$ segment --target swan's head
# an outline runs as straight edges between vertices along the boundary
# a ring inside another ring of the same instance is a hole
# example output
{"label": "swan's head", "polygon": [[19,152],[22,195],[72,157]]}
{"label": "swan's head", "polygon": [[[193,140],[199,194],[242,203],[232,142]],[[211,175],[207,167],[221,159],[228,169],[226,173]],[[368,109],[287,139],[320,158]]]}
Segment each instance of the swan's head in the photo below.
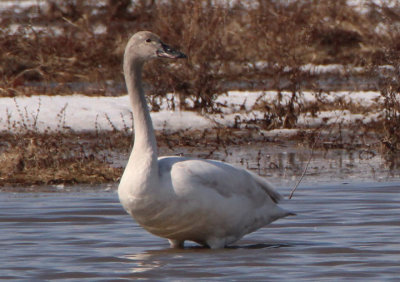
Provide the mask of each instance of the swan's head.
{"label": "swan's head", "polygon": [[158,58],[172,58],[170,59],[186,58],[185,54],[172,48],[166,44],[161,41],[159,37],[155,34],[148,31],[141,31],[133,35],[130,39],[125,50],[125,58],[134,58],[139,60],[143,62],[153,59]]}

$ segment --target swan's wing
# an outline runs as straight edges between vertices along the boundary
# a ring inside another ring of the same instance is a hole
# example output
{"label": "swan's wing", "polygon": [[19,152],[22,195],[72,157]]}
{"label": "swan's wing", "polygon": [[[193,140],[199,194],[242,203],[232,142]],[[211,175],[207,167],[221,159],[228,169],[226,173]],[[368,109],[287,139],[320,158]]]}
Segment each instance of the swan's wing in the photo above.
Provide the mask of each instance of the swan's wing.
{"label": "swan's wing", "polygon": [[277,203],[282,199],[282,195],[277,192],[271,183],[266,180],[258,175],[254,173],[247,170],[245,170],[246,172],[250,174],[253,179],[254,179],[261,189],[263,189],[265,193],[267,193],[269,197],[273,200],[273,202]]}
{"label": "swan's wing", "polygon": [[229,197],[234,195],[247,197],[255,202],[264,201],[267,196],[276,204],[281,198],[280,194],[276,192],[270,183],[257,175],[242,168],[233,166],[223,162],[211,160],[194,159],[175,157],[168,157],[166,158],[161,158],[159,162],[160,176],[165,177],[161,174],[169,174],[174,188],[178,193],[184,193],[196,189],[210,189],[225,197]]}

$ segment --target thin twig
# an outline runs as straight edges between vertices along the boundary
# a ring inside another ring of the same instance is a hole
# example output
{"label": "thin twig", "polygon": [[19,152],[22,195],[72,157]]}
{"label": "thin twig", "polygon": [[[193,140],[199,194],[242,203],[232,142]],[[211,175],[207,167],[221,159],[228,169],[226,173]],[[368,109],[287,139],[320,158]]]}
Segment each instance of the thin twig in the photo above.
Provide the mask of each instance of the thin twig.
{"label": "thin twig", "polygon": [[[289,195],[288,199],[291,199],[295,191],[301,182],[305,175],[307,171],[309,165],[313,157],[314,153],[314,149],[317,142],[318,141],[319,141],[321,134],[324,128],[323,126],[319,131],[318,135],[315,140],[311,148],[310,156],[305,168],[300,178],[294,187],[291,191]],[[327,126],[327,128],[329,128],[333,129],[333,126],[336,125],[341,115],[337,115],[335,120],[332,124]],[[331,132],[330,130],[330,132],[329,135]]]}
{"label": "thin twig", "polygon": [[78,29],[82,29],[80,26],[74,23],[69,19],[63,16],[62,19],[66,22]]}
{"label": "thin twig", "polygon": [[317,142],[318,141],[321,134],[322,130],[320,130],[318,135],[313,144],[311,148],[310,156],[306,165],[301,176],[294,187],[291,191],[289,196],[288,199],[290,200],[292,197],[295,191],[301,182],[305,175],[308,169],[308,167],[313,157],[314,153],[314,149]]}
{"label": "thin twig", "polygon": [[106,119],[114,132],[117,132],[118,130],[118,128],[116,126],[111,120],[110,116],[106,113],[105,116]]}

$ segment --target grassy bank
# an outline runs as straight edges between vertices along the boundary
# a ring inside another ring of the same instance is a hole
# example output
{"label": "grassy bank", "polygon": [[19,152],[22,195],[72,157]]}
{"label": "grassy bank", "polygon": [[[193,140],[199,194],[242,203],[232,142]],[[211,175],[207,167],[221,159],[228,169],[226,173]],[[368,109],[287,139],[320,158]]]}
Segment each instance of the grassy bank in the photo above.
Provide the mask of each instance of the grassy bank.
{"label": "grassy bank", "polygon": [[[337,166],[350,160],[349,167],[337,168],[346,172],[340,178],[347,174],[352,177],[351,171],[359,173],[358,165],[371,163],[362,173],[381,173],[381,170],[392,171],[393,175],[398,175],[400,164],[396,153],[388,153],[386,145],[376,138],[377,135],[364,128],[364,132],[360,134],[360,123],[345,127],[339,123],[320,127],[309,130],[300,130],[293,134],[279,133],[265,134],[257,127],[249,123],[243,128],[234,127],[199,130],[182,130],[174,132],[156,131],[160,155],[181,155],[222,160],[246,167],[262,175],[286,178],[299,177],[312,154],[319,155],[317,162],[324,165],[310,166],[309,175],[321,172],[326,174],[325,165],[335,174],[332,162]],[[75,184],[99,184],[119,181],[130,152],[132,144],[132,135],[126,132],[116,131],[83,133],[65,130],[58,132],[44,133],[31,131],[15,133],[0,133],[0,187],[42,185]],[[280,162],[281,157],[285,159],[289,164]],[[343,160],[332,159],[342,155]]]}
{"label": "grassy bank", "polygon": [[[257,103],[253,109],[265,112],[264,118],[242,120],[230,128],[190,132],[158,132],[160,145],[166,151],[184,147],[202,147],[202,157],[219,158],[213,152],[223,150],[227,146],[244,144],[250,142],[272,143],[281,141],[259,134],[264,130],[300,128],[293,139],[300,146],[322,149],[371,150],[382,155],[397,169],[395,160],[400,150],[400,60],[400,5],[395,2],[378,6],[372,1],[364,1],[364,6],[353,6],[343,0],[299,1],[253,1],[254,5],[248,5],[247,1],[223,2],[217,5],[205,0],[197,1],[140,1],[110,0],[99,3],[95,1],[55,1],[49,0],[30,7],[2,10],[0,17],[0,96],[7,97],[38,94],[55,95],[68,95],[74,93],[89,95],[125,95],[122,68],[122,55],[126,42],[134,32],[145,29],[156,32],[167,42],[173,44],[188,55],[188,60],[175,63],[149,64],[144,71],[152,110],[156,112],[165,93],[175,93],[176,99],[170,101],[171,107],[194,111],[207,115],[222,112],[223,105],[214,102],[217,97],[232,89],[288,91],[291,98],[283,101],[280,94],[274,103]],[[115,159],[128,154],[132,139],[126,131],[80,133],[62,129],[55,132],[42,133],[31,127],[16,124],[22,128],[12,133],[2,133],[0,148],[0,185],[50,184],[65,183],[97,183],[117,181],[124,169]],[[373,109],[369,109],[344,100],[338,100],[330,104],[322,98],[311,104],[302,103],[303,90],[312,91],[321,97],[341,88],[372,90],[380,92],[383,103]],[[379,118],[366,123],[362,121],[349,125],[339,123],[303,129],[299,124],[299,117],[329,110],[346,111],[363,115],[371,111],[379,112]],[[340,64],[341,71],[330,73],[316,71],[310,66]]]}

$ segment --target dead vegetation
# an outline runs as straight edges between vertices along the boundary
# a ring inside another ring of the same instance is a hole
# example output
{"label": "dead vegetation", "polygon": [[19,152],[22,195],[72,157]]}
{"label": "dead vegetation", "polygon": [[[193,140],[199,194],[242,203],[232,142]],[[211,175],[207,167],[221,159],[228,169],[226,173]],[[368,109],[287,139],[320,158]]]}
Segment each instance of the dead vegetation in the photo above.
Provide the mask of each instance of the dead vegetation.
{"label": "dead vegetation", "polygon": [[[0,186],[7,185],[18,185],[33,184],[37,185],[86,183],[91,184],[117,181],[121,175],[122,171],[122,167],[114,167],[110,159],[112,154],[119,148],[111,145],[111,138],[99,138],[99,142],[93,142],[94,136],[79,134],[71,134],[71,132],[62,132],[47,134],[41,134],[32,131],[18,134],[7,134],[3,133],[1,136],[0,157]],[[119,144],[121,144],[121,139],[114,134],[112,138],[118,138]]]}
{"label": "dead vegetation", "polygon": [[[301,128],[296,139],[307,145],[315,144],[315,136],[321,136],[315,148],[371,148],[392,156],[400,152],[399,58],[400,44],[400,5],[394,1],[379,6],[372,1],[364,1],[364,6],[353,6],[346,1],[282,1],[256,0],[250,5],[245,1],[221,1],[219,5],[207,0],[133,1],[122,0],[92,1],[62,1],[46,0],[27,8],[0,10],[0,97],[38,94],[63,95],[79,92],[88,95],[120,95],[126,93],[121,64],[123,49],[130,35],[144,29],[156,32],[168,43],[174,43],[188,55],[188,60],[173,64],[149,64],[145,71],[153,110],[157,110],[166,92],[174,92],[176,97],[168,102],[172,110],[178,108],[198,111],[205,114],[222,112],[222,106],[214,102],[217,96],[233,89],[277,90],[279,98],[272,103],[258,102],[254,108],[265,113],[262,118],[238,121],[232,128],[193,133],[179,132],[171,134],[160,133],[160,145],[166,148],[193,146],[201,140],[208,157],[225,146],[255,141],[275,141],[262,136],[261,131],[279,128]],[[113,155],[129,151],[131,140],[126,131],[103,135],[100,131],[86,136],[63,129],[61,114],[59,131],[55,133],[38,133],[34,116],[25,117],[26,123],[8,125],[24,129],[16,134],[3,133],[0,146],[0,185],[24,183],[46,184],[53,183],[93,183],[115,181],[120,176],[122,169],[112,165]],[[309,131],[299,127],[299,120],[302,115],[316,116],[320,112],[330,110],[365,114],[372,110],[342,99],[329,104],[323,97],[331,90],[378,90],[385,102],[374,111],[381,112],[380,119],[367,123],[322,125]],[[338,64],[345,70],[337,73],[314,72],[304,66]],[[320,99],[313,103],[303,103],[302,94],[305,90],[314,92]],[[282,92],[290,92],[290,99],[282,101]],[[120,144],[116,150],[110,143]],[[25,116],[22,108],[19,114]]]}
{"label": "dead vegetation", "polygon": [[122,52],[127,40],[135,31],[146,29],[156,32],[168,42],[174,43],[188,54],[189,60],[173,66],[174,72],[164,72],[165,66],[153,65],[147,68],[146,75],[154,95],[160,95],[172,90],[178,94],[190,97],[194,102],[194,109],[212,110],[215,95],[232,88],[254,88],[297,91],[301,88],[314,89],[321,86],[314,75],[300,68],[306,64],[339,64],[352,67],[365,67],[364,76],[368,74],[371,66],[390,64],[386,50],[396,50],[398,43],[399,4],[388,7],[375,5],[372,0],[364,5],[365,12],[360,12],[360,7],[349,5],[346,0],[334,1],[277,1],[259,0],[250,5],[245,1],[221,1],[219,5],[207,0],[152,1],[148,0],[136,1],[112,0],[103,2],[93,1],[59,1],[47,0],[28,8],[10,9],[1,12],[0,49],[1,96],[30,95],[35,93],[66,94],[77,92],[93,95],[119,95],[125,92],[121,67]]}

